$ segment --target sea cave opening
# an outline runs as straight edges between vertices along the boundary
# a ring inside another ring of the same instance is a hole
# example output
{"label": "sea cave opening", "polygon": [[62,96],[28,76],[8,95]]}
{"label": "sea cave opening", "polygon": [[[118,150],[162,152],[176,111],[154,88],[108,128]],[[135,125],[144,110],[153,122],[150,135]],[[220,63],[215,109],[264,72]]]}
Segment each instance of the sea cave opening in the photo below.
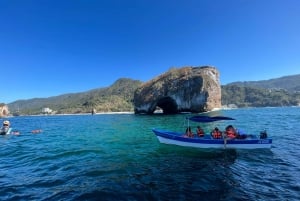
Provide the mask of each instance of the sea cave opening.
{"label": "sea cave opening", "polygon": [[157,103],[157,106],[161,108],[162,109],[164,114],[174,114],[178,113],[177,105],[175,101],[175,100],[170,97],[165,97],[160,99],[159,99]]}

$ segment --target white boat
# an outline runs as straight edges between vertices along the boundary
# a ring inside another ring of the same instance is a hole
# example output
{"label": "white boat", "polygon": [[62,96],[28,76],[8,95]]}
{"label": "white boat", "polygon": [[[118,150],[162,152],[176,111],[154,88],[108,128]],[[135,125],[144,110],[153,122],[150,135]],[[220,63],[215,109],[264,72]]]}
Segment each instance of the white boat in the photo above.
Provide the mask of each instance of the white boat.
{"label": "white boat", "polygon": [[[225,135],[218,139],[213,138],[211,134],[206,134],[202,137],[188,137],[182,132],[176,132],[157,129],[152,129],[158,139],[160,143],[169,144],[187,147],[191,147],[209,149],[251,149],[270,149],[272,144],[272,139],[267,137],[266,132],[261,132],[260,135],[247,134],[247,135],[243,134],[243,138],[229,138]],[[201,116],[196,116],[187,119],[198,122],[210,122],[222,120],[233,120],[232,118],[219,116],[215,117]]]}

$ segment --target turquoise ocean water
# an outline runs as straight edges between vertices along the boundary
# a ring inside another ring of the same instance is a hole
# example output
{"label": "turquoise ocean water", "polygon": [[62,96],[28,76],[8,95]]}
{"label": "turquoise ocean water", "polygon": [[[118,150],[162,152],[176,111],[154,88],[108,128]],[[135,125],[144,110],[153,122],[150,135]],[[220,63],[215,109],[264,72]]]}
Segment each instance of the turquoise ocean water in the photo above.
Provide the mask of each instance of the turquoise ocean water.
{"label": "turquoise ocean water", "polygon": [[[287,108],[261,108],[226,110],[211,113],[215,115],[221,115],[233,117],[238,119],[229,123],[247,133],[256,134],[265,129],[273,139],[273,145],[271,150],[203,150],[160,144],[150,129],[159,128],[181,131],[185,130],[184,120],[187,114],[175,115],[154,115],[150,116],[126,114],[80,115],[56,116],[34,116],[9,118],[13,127],[22,133],[18,136],[0,136],[0,200],[254,200],[300,200],[300,107],[289,107]],[[204,126],[207,132],[216,125],[223,130],[229,122],[217,122]],[[43,129],[41,134],[30,134],[32,129]],[[198,124],[192,124],[193,129]]]}

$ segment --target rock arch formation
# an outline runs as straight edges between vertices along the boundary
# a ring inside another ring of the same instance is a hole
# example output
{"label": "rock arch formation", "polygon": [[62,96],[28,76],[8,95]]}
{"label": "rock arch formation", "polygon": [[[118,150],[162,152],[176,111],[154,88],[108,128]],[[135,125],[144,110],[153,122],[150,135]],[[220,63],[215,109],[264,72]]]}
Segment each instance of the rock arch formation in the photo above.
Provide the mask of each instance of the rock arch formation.
{"label": "rock arch formation", "polygon": [[167,72],[145,83],[135,91],[134,98],[134,106],[136,114],[144,113],[147,114],[153,114],[156,108],[160,107],[165,114],[173,114],[183,112],[194,112],[192,113],[206,112],[221,107],[221,89],[219,81],[219,73],[216,68],[208,66],[201,67],[194,67],[172,68]]}
{"label": "rock arch formation", "polygon": [[8,115],[9,113],[9,111],[7,105],[3,104],[0,104],[0,117],[4,117]]}

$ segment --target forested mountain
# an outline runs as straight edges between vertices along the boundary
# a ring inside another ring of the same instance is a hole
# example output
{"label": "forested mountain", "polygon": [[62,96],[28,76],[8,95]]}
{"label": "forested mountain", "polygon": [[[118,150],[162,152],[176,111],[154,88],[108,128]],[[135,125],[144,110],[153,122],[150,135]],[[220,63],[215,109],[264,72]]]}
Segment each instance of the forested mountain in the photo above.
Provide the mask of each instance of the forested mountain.
{"label": "forested mountain", "polygon": [[49,108],[55,111],[59,114],[62,113],[88,113],[95,109],[96,111],[107,112],[133,111],[133,96],[134,92],[139,85],[143,82],[126,78],[122,78],[117,80],[114,84],[109,87],[95,89],[86,92],[78,93],[65,94],[57,96],[46,98],[37,98],[26,100],[21,100],[8,104],[11,113],[30,114],[40,114],[43,108]]}
{"label": "forested mountain", "polygon": [[[134,111],[133,100],[134,91],[143,83],[141,81],[125,78],[121,78],[109,87],[95,89],[86,92],[67,94],[46,98],[37,98],[25,100],[21,100],[8,104],[9,109],[11,113],[16,113],[30,115],[42,113],[42,108],[49,108],[55,111],[59,114],[72,113],[90,113],[94,108],[98,112],[113,112]],[[232,104],[241,107],[290,106],[300,105],[300,75],[293,75],[269,80],[245,82],[236,82],[221,86],[222,92],[222,105],[226,106]]]}
{"label": "forested mountain", "polygon": [[270,89],[282,89],[286,90],[290,92],[295,92],[300,91],[300,74],[296,75],[294,75],[286,76],[278,78],[266,80],[258,81],[252,81],[238,82],[234,82],[227,85],[235,85],[249,87],[254,87]]}
{"label": "forested mountain", "polygon": [[296,75],[286,76],[274,79],[258,81],[236,82],[230,83],[226,85],[222,86],[222,105],[234,104],[238,107],[257,107],[274,106],[272,107],[281,106],[294,106],[300,104],[300,75]]}
{"label": "forested mountain", "polygon": [[237,85],[226,85],[221,87],[222,95],[222,105],[224,106],[232,104],[236,105],[238,107],[264,107],[271,106],[269,107],[288,106],[295,106],[300,104],[300,92],[290,92],[286,90],[282,89],[268,89],[256,87],[251,87],[235,84]]}

